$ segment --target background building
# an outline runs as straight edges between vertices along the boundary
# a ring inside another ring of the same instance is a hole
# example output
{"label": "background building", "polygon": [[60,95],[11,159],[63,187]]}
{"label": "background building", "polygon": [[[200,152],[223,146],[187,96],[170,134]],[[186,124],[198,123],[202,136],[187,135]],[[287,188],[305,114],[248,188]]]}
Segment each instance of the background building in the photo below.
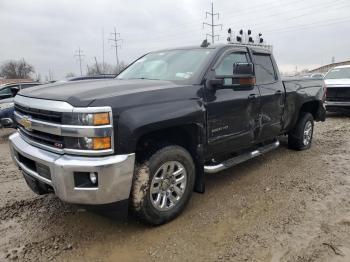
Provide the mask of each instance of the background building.
{"label": "background building", "polygon": [[346,61],[333,63],[326,65],[320,67],[309,71],[309,73],[326,73],[331,69],[337,66],[350,65],[350,60]]}

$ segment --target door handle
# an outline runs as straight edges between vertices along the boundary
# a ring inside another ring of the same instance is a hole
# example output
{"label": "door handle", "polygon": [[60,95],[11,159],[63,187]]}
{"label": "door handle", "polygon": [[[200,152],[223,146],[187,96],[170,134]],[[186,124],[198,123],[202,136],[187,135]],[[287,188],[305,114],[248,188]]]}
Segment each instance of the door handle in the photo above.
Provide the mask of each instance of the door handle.
{"label": "door handle", "polygon": [[248,96],[248,100],[253,101],[258,97],[256,94],[251,94]]}
{"label": "door handle", "polygon": [[277,96],[282,95],[282,91],[281,90],[277,90],[275,93],[275,95],[279,95]]}

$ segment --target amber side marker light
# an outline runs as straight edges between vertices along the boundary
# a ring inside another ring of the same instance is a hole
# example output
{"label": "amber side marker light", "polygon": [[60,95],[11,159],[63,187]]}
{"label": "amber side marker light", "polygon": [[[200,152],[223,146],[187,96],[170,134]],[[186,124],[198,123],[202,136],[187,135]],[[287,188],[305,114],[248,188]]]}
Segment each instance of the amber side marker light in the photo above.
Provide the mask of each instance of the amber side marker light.
{"label": "amber side marker light", "polygon": [[242,85],[254,85],[256,84],[256,80],[255,77],[251,77],[247,78],[239,78],[239,84]]}
{"label": "amber side marker light", "polygon": [[99,137],[97,138],[93,138],[93,150],[99,150],[110,149],[111,147],[111,137]]}
{"label": "amber side marker light", "polygon": [[110,124],[110,120],[109,113],[95,113],[93,116],[93,121],[94,125],[98,126],[99,125],[106,125]]}

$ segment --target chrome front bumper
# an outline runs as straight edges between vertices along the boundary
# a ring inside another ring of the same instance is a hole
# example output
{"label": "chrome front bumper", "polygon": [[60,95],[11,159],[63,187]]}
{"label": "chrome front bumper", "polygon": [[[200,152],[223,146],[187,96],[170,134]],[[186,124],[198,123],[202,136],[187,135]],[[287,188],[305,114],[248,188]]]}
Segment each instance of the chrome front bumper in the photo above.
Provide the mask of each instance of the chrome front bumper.
{"label": "chrome front bumper", "polygon": [[[131,187],[134,168],[135,156],[134,154],[99,157],[74,156],[70,155],[62,155],[54,153],[32,146],[22,139],[18,132],[9,137],[10,142],[11,154],[14,161],[23,172],[35,179],[52,187],[56,195],[63,201],[78,204],[108,204],[127,199],[129,198]],[[98,174],[98,186],[94,187],[75,187],[74,174],[77,172],[94,172]],[[50,180],[42,176],[25,163],[20,162],[19,154],[30,160],[49,168],[51,176]]]}

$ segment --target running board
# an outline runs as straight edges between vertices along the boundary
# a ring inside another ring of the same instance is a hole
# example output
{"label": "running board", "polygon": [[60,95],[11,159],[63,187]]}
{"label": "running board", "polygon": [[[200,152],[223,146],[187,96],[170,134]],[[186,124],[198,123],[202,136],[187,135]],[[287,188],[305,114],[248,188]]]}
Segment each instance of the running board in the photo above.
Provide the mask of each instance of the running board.
{"label": "running board", "polygon": [[204,172],[207,173],[216,173],[246,161],[250,159],[254,158],[270,151],[277,148],[280,144],[278,140],[272,143],[261,147],[251,152],[245,153],[236,157],[227,160],[219,164],[215,165],[204,166]]}

